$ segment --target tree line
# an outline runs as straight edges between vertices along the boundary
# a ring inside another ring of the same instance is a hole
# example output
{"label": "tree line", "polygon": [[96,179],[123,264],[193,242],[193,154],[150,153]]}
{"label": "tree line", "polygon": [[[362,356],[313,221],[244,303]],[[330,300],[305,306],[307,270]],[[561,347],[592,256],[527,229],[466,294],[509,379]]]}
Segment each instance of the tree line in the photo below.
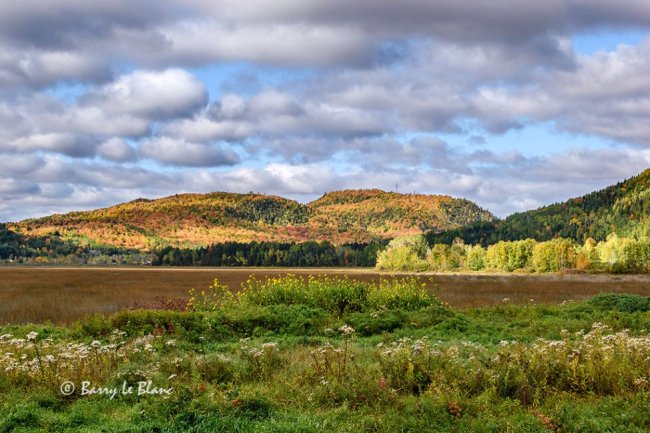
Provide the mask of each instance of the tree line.
{"label": "tree line", "polygon": [[354,243],[337,246],[327,241],[318,242],[312,241],[297,243],[259,242],[254,241],[249,243],[235,242],[216,243],[205,247],[194,249],[188,249],[172,247],[166,247],[156,252],[152,264],[156,266],[256,266],[310,267],[375,267],[378,252],[386,244],[381,242],[361,243]]}
{"label": "tree line", "polygon": [[591,238],[580,244],[572,239],[558,238],[540,242],[530,238],[516,241],[500,241],[486,247],[479,244],[471,245],[465,244],[463,240],[457,239],[449,245],[440,243],[429,245],[424,235],[405,236],[392,240],[384,250],[379,253],[377,260],[377,268],[381,270],[396,271],[475,271],[490,270],[510,272],[554,272],[569,269],[587,270],[597,272],[628,273],[638,272],[645,273],[650,272],[650,238],[644,237],[639,238],[623,237],[612,234],[600,243]]}

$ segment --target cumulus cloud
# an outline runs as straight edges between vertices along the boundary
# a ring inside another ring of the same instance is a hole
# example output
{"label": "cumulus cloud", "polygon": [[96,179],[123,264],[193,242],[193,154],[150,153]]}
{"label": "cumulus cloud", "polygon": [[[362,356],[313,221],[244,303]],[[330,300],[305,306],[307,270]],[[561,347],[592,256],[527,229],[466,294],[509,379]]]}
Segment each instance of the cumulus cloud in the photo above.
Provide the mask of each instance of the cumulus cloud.
{"label": "cumulus cloud", "polygon": [[95,151],[95,145],[87,140],[83,137],[71,134],[55,133],[46,133],[44,134],[35,134],[15,140],[12,144],[15,149],[20,152],[26,152],[36,150],[42,150],[51,151],[74,157],[85,157],[94,155]]}
{"label": "cumulus cloud", "polygon": [[160,72],[152,71],[137,71],[120,77],[116,80],[93,91],[81,98],[80,104],[85,107],[98,108],[107,114],[130,115],[147,119],[167,119],[187,115],[204,105],[207,99],[207,92],[203,83],[186,71],[179,69],[168,69]]}
{"label": "cumulus cloud", "polygon": [[132,161],[136,159],[137,153],[135,149],[128,143],[121,139],[113,137],[107,140],[98,146],[97,153],[101,157],[112,161],[121,162]]}
{"label": "cumulus cloud", "polygon": [[556,120],[558,128],[567,131],[606,137],[622,142],[650,146],[650,50],[650,38],[636,46],[620,45],[612,52],[599,51],[592,55],[579,57],[576,69],[571,71],[555,71],[544,74],[537,82],[514,86],[482,87],[473,98],[474,113],[491,129],[518,119],[537,121]]}
{"label": "cumulus cloud", "polygon": [[198,167],[223,166],[233,165],[239,162],[239,156],[233,151],[221,145],[215,144],[206,144],[190,142],[182,139],[175,139],[168,137],[158,137],[141,143],[140,151],[142,155],[160,162],[171,165],[180,165]]}
{"label": "cumulus cloud", "polygon": [[[502,215],[586,192],[640,172],[650,164],[650,39],[592,52],[577,52],[573,44],[578,36],[601,35],[616,39],[618,31],[650,32],[650,11],[645,0],[549,0],[480,0],[468,4],[454,0],[356,0],[263,1],[203,0],[174,1],[120,0],[96,3],[79,0],[61,0],[44,9],[38,0],[0,3],[0,204],[0,220],[103,205],[144,196],[155,197],[175,192],[223,189],[244,192],[253,190],[309,199],[331,189],[369,187],[424,192],[465,196]],[[573,137],[592,137],[598,148],[561,145],[553,153],[543,148],[524,153],[525,142],[493,146],[501,134],[542,124]]]}

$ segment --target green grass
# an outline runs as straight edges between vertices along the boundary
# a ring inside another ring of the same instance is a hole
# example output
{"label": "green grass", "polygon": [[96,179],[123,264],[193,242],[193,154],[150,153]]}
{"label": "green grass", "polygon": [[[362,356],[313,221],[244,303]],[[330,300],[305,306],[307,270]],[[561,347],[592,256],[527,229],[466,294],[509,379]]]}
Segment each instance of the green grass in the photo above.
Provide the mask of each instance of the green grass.
{"label": "green grass", "polygon": [[[587,301],[554,306],[512,305],[456,311],[421,293],[420,286],[410,280],[361,285],[339,281],[299,281],[290,279],[255,282],[239,296],[230,296],[216,284],[204,294],[195,293],[191,311],[127,311],[108,316],[92,316],[71,326],[29,325],[0,327],[0,334],[13,334],[0,339],[0,433],[7,432],[390,432],[644,432],[650,430],[650,315],[648,298],[634,295],[600,295]],[[171,395],[119,395],[113,400],[104,395],[63,397],[58,388],[63,380],[72,380],[78,387],[83,379],[108,388],[150,379],[155,387],[173,387]]]}

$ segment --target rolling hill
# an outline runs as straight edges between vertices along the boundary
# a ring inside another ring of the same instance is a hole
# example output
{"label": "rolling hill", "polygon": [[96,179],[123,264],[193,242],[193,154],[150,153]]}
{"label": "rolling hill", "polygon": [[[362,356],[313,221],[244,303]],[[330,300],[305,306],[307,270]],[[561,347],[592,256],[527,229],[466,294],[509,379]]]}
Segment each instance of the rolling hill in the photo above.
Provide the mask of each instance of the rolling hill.
{"label": "rolling hill", "polygon": [[598,241],[603,240],[612,232],[624,236],[650,236],[650,168],[639,175],[600,190],[560,203],[553,204],[534,210],[513,214],[502,220],[478,221],[461,228],[443,232],[432,232],[427,235],[429,243],[450,243],[456,238],[461,238],[467,243],[488,245],[503,240],[516,240],[530,238],[542,241],[558,237],[574,239],[581,242],[590,237]]}
{"label": "rolling hill", "polygon": [[154,200],[140,199],[102,209],[51,216],[8,224],[7,228],[21,236],[41,239],[56,238],[75,245],[91,246],[108,246],[151,251],[166,246],[196,247],[224,241],[267,241],[294,242],[310,240],[328,240],[336,244],[392,238],[401,235],[454,229],[476,221],[493,221],[494,216],[468,200],[436,195],[402,194],[373,190],[346,190],[328,193],[313,202],[306,204],[276,196],[219,192],[206,194],[181,194]]}

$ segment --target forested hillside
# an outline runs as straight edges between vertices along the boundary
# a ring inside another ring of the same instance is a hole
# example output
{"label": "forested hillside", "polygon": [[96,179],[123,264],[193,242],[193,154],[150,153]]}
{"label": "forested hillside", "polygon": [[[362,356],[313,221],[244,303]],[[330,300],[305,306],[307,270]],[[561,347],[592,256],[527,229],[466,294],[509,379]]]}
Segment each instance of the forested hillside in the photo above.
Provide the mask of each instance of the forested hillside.
{"label": "forested hillside", "polygon": [[490,245],[502,240],[508,241],[531,238],[542,241],[560,237],[582,242],[590,237],[598,241],[605,240],[609,234],[615,233],[621,236],[637,237],[650,235],[650,168],[637,176],[595,192],[561,203],[557,203],[534,210],[514,214],[502,220],[494,221],[479,221],[458,229],[442,232],[431,232],[426,236],[430,244],[442,243],[451,244],[456,237],[462,239],[468,244]]}
{"label": "forested hillside", "polygon": [[150,257],[138,254],[138,251],[110,246],[103,246],[79,245],[67,240],[63,240],[57,231],[50,234],[41,236],[19,234],[11,230],[4,224],[0,224],[0,261],[21,262],[26,260],[32,262],[54,260],[58,262],[74,264],[82,263],[101,264],[108,264],[118,262],[123,263],[140,264],[150,262]]}
{"label": "forested hillside", "polygon": [[195,248],[223,242],[276,242],[287,243],[311,241],[329,241],[336,245],[371,242],[401,235],[453,229],[477,220],[490,221],[495,217],[470,201],[443,196],[388,193],[378,190],[350,190],[330,193],[311,203],[306,204],[276,196],[231,193],[191,194],[176,195],[156,200],[141,199],[103,209],[27,220],[7,226],[25,238],[54,236],[73,245],[96,247],[107,246],[152,251],[170,246],[182,248]]}

